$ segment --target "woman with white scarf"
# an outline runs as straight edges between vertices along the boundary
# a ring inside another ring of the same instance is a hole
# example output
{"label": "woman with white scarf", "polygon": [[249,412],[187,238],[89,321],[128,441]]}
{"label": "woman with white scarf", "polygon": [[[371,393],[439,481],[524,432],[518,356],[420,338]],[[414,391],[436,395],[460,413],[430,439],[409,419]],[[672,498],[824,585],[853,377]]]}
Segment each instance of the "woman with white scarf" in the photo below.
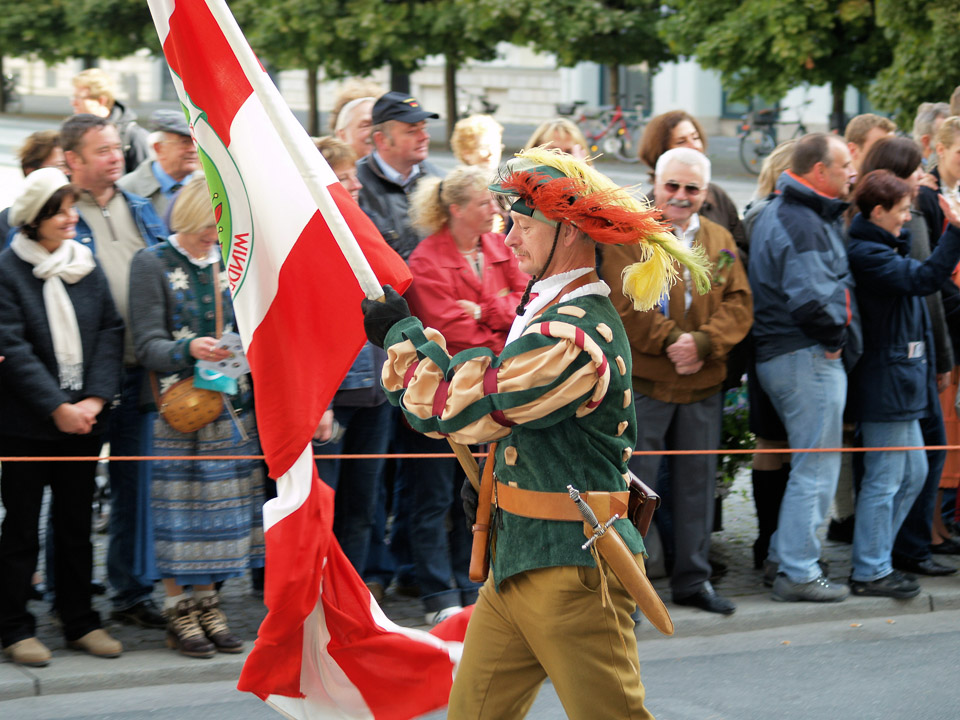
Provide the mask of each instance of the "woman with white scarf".
{"label": "woman with white scarf", "polygon": [[122,357],[123,323],[115,308],[106,280],[89,249],[74,240],[77,216],[74,206],[77,191],[59,169],[45,167],[30,174],[10,213],[12,225],[21,227],[8,249],[0,253],[0,350],[7,358],[0,366],[0,456],[73,456],[94,458],[80,461],[4,462],[0,485],[5,514],[0,537],[0,638],[5,654],[21,665],[40,666],[50,663],[51,653],[35,636],[35,620],[26,607],[39,550],[38,527],[44,486],[51,486],[52,506],[48,529],[55,541],[56,606],[68,646],[101,657],[118,657],[123,646],[100,627],[99,614],[91,608],[91,578],[92,561],[91,518],[96,468],[107,409],[118,392]]}

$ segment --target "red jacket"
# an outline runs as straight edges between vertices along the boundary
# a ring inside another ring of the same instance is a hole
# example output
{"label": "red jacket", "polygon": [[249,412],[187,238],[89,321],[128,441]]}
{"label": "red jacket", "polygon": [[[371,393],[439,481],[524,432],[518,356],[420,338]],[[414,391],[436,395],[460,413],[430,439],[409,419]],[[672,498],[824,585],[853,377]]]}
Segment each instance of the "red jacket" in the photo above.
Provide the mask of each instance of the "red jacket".
{"label": "red jacket", "polygon": [[[480,237],[483,256],[483,278],[478,278],[474,270],[458,249],[448,229],[444,229],[420,242],[407,261],[414,281],[405,295],[412,313],[419,318],[425,327],[432,327],[442,333],[447,342],[447,350],[452,355],[471,347],[484,346],[498,353],[502,350],[510,327],[516,315],[515,309],[530,277],[519,270],[517,259],[503,243],[504,235],[489,232]],[[477,321],[465,313],[455,302],[461,298],[481,305],[481,318]]]}

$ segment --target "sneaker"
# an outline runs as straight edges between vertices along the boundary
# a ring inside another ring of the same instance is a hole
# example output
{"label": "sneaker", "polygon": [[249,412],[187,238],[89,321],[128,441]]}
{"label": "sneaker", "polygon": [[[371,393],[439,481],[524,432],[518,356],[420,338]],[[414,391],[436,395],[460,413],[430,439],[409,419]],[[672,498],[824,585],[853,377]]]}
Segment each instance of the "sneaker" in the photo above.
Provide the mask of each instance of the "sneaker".
{"label": "sneaker", "polygon": [[231,632],[227,624],[227,618],[219,606],[219,596],[215,595],[201,599],[198,605],[199,614],[198,621],[206,636],[219,652],[230,653],[241,653],[243,649],[243,641]]}
{"label": "sneaker", "polygon": [[[769,560],[765,560],[763,566],[763,583],[765,587],[772,588],[776,579],[779,569],[779,564]],[[829,572],[829,562],[825,560],[821,559],[817,561],[823,576],[827,576]]]}
{"label": "sneaker", "polygon": [[31,637],[16,642],[5,648],[3,651],[14,663],[21,665],[32,667],[42,667],[48,665],[51,659],[51,653],[48,648],[44,645],[35,637]]}
{"label": "sneaker", "polygon": [[146,599],[127,609],[121,610],[115,610],[111,612],[111,619],[127,624],[133,624],[150,629],[163,629],[167,627],[167,619],[159,611],[151,599]]}
{"label": "sneaker", "polygon": [[123,650],[122,644],[111,636],[105,630],[98,628],[87,633],[76,640],[68,642],[69,647],[76,650],[82,651],[97,657],[110,658],[115,658],[120,656]]}
{"label": "sneaker", "polygon": [[922,589],[916,579],[908,577],[899,571],[895,570],[881,578],[867,582],[851,580],[850,587],[853,595],[864,596],[890,597],[902,599],[907,599],[916,597]]}
{"label": "sneaker", "polygon": [[428,625],[436,625],[440,623],[464,609],[460,606],[456,605],[433,612],[429,612],[425,614],[425,620]]}
{"label": "sneaker", "polygon": [[773,583],[772,600],[786,602],[806,601],[811,602],[838,602],[843,600],[848,596],[850,591],[848,586],[837,582],[832,582],[822,574],[812,581],[805,583],[795,583],[789,580],[785,574],[779,573]]}
{"label": "sneaker", "polygon": [[172,649],[178,649],[180,653],[190,657],[207,658],[213,657],[217,650],[214,644],[208,639],[199,623],[199,610],[193,598],[186,598],[178,603],[176,607],[166,611],[168,621],[166,643]]}

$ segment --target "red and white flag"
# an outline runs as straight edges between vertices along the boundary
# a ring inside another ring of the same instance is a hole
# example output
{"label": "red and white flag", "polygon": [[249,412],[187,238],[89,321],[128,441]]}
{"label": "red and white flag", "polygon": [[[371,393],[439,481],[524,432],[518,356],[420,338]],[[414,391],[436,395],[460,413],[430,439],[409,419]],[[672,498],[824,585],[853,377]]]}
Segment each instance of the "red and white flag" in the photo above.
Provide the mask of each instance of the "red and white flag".
{"label": "red and white flag", "polygon": [[360,300],[381,282],[402,291],[411,283],[408,270],[337,180],[258,63],[223,0],[148,0],[175,86],[194,133],[213,200],[238,325],[251,366],[260,436],[271,476],[277,479],[278,497],[264,505],[267,552],[265,601],[269,611],[240,677],[239,688],[256,694],[293,718],[412,718],[445,705],[462,646],[463,628],[435,634],[399,627],[386,618],[332,536],[333,491],[317,478],[310,441],[321,416],[364,342]]}

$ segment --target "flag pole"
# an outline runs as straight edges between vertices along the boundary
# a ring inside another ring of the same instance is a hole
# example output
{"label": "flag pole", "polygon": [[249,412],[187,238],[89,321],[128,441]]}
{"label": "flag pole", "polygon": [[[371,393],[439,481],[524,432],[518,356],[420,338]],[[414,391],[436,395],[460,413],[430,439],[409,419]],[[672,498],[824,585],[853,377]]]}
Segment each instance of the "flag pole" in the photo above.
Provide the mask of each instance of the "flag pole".
{"label": "flag pole", "polygon": [[316,170],[318,162],[326,162],[311,142],[261,65],[224,0],[208,0],[208,7],[234,52],[253,89],[319,209],[366,296],[371,299],[380,299],[383,295],[382,287],[330,193]]}

